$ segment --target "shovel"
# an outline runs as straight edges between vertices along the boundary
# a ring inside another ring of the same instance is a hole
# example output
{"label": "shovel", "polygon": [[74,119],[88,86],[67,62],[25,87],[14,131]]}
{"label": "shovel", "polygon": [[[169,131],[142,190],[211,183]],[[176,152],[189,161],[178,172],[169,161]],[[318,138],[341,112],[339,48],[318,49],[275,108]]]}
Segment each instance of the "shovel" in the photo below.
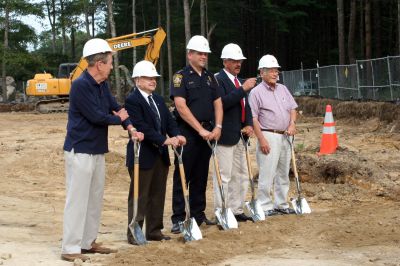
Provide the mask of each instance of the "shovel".
{"label": "shovel", "polygon": [[250,202],[246,201],[244,207],[244,212],[247,216],[251,217],[254,222],[259,221],[265,220],[265,215],[260,203],[257,201],[252,172],[251,168],[251,164],[249,151],[248,148],[250,144],[249,142],[249,138],[246,140],[241,132],[241,137],[245,147],[247,165],[248,171],[249,179],[251,190],[251,198]]}
{"label": "shovel", "polygon": [[224,230],[232,229],[234,228],[238,228],[238,223],[233,213],[230,208],[226,208],[226,205],[224,193],[222,185],[222,182],[220,174],[219,166],[217,158],[216,153],[217,142],[215,140],[214,144],[211,144],[209,140],[207,142],[212,151],[213,158],[215,170],[217,178],[218,184],[219,189],[222,202],[222,208],[217,208],[215,212],[218,222]]}
{"label": "shovel", "polygon": [[294,148],[293,144],[294,142],[294,138],[293,136],[291,141],[289,136],[287,136],[287,139],[291,148],[291,155],[293,171],[295,176],[296,186],[298,194],[298,198],[291,198],[291,201],[292,207],[296,213],[296,214],[300,215],[301,214],[307,214],[311,213],[311,210],[305,198],[301,196],[302,191],[301,190],[301,186],[298,174],[296,163]]}
{"label": "shovel", "polygon": [[147,244],[147,242],[142,230],[140,226],[136,220],[137,216],[138,206],[139,184],[139,159],[140,145],[139,141],[135,140],[134,143],[134,193],[133,197],[134,197],[133,209],[134,211],[132,220],[129,225],[129,228],[135,240],[135,241],[138,245],[142,245]]}
{"label": "shovel", "polygon": [[174,152],[176,155],[178,159],[179,165],[179,170],[181,179],[181,183],[184,197],[186,217],[184,222],[179,222],[180,230],[183,235],[184,239],[186,242],[191,241],[198,240],[202,239],[202,234],[195,219],[190,217],[189,192],[188,194],[188,192],[186,184],[186,180],[183,163],[182,159],[183,147],[181,147],[181,149],[180,154],[174,146],[173,148]]}

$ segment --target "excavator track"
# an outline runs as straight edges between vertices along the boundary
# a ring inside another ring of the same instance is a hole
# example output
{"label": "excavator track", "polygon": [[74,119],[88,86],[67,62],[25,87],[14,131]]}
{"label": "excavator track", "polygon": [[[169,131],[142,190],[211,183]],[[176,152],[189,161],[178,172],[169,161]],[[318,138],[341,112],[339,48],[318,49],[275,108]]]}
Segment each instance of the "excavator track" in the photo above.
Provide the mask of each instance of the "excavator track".
{"label": "excavator track", "polygon": [[52,113],[63,112],[67,112],[69,108],[69,99],[68,97],[65,97],[61,98],[51,99],[45,100],[41,100],[37,102],[35,106],[35,110],[43,114]]}

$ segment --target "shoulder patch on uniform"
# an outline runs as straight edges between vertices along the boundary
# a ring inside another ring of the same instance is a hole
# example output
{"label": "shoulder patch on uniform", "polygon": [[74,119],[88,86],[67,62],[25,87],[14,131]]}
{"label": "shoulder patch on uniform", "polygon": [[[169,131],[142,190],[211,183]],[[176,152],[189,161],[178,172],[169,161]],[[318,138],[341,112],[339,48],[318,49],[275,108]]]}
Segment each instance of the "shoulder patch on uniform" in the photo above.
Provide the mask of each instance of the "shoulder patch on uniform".
{"label": "shoulder patch on uniform", "polygon": [[173,81],[174,87],[179,88],[181,86],[182,78],[183,78],[182,74],[178,74],[178,73],[173,76]]}

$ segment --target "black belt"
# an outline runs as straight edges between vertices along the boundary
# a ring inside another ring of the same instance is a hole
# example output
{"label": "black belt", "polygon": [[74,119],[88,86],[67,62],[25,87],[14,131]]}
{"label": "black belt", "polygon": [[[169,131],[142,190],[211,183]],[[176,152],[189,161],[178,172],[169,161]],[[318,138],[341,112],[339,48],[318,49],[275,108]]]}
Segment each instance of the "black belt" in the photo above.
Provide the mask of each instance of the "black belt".
{"label": "black belt", "polygon": [[262,131],[266,131],[279,134],[286,134],[286,131],[281,130],[267,129],[261,129]]}

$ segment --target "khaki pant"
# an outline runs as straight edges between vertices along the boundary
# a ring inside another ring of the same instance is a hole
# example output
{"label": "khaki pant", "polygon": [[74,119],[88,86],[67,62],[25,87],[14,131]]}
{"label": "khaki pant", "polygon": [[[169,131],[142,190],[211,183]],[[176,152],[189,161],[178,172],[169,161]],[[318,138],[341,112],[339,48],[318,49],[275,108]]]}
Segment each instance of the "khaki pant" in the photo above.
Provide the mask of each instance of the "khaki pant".
{"label": "khaki pant", "polygon": [[[225,196],[226,207],[231,209],[235,215],[243,213],[243,207],[247,192],[249,183],[247,165],[245,153],[245,148],[241,139],[237,144],[232,146],[218,145],[216,151],[221,174],[222,184]],[[222,202],[217,180],[214,173],[214,204],[215,208],[221,208]]]}
{"label": "khaki pant", "polygon": [[289,174],[291,155],[290,146],[286,135],[263,131],[263,134],[269,144],[271,149],[269,154],[262,153],[259,147],[259,143],[257,141],[257,161],[259,168],[258,191],[258,199],[264,211],[270,210],[274,208],[288,208],[287,197],[290,183],[289,180]]}
{"label": "khaki pant", "polygon": [[64,212],[63,229],[62,250],[62,254],[68,254],[81,253],[81,249],[90,249],[92,242],[96,239],[100,223],[100,219],[102,206],[105,177],[105,159],[104,154],[94,155],[79,153],[75,153],[73,149],[71,152],[64,152],[65,162],[66,184],[66,202]]}

